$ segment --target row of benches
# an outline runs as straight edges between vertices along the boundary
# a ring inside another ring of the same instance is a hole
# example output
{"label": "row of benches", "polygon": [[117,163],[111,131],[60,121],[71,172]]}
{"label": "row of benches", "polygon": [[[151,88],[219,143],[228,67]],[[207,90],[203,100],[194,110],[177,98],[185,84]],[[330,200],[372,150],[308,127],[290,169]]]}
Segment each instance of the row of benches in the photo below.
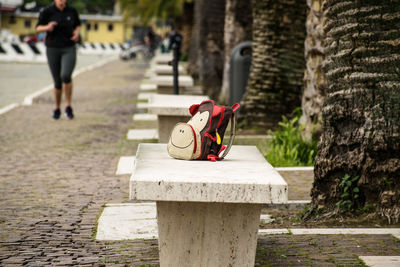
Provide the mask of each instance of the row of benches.
{"label": "row of benches", "polygon": [[[173,159],[168,156],[166,146],[170,131],[177,122],[187,121],[190,117],[188,109],[191,104],[199,103],[209,97],[202,95],[172,95],[172,77],[165,73],[168,67],[162,67],[170,56],[155,57],[150,73],[150,80],[154,84],[141,87],[147,91],[155,88],[157,93],[146,95],[148,99],[147,109],[149,113],[157,116],[159,144],[140,143],[137,151],[134,171],[130,180],[130,198],[136,201],[156,201],[158,229],[160,266],[254,266],[258,230],[262,203],[287,203],[288,185],[275,169],[267,162],[255,146],[233,146],[226,160],[216,162],[202,161],[186,161]],[[193,85],[193,81],[189,84],[190,76],[179,76],[179,83],[185,93]],[[158,73],[162,68],[164,73]]]}

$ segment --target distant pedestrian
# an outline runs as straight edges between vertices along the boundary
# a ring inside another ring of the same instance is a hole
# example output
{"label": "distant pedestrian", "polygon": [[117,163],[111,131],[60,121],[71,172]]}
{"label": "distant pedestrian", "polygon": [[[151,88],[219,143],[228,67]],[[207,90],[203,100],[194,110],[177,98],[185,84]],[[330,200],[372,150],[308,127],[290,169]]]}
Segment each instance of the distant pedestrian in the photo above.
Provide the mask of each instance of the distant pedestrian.
{"label": "distant pedestrian", "polygon": [[44,42],[45,41],[46,33],[44,32],[42,32],[38,34],[38,42]]}
{"label": "distant pedestrian", "polygon": [[177,61],[181,60],[180,59],[181,54],[182,36],[180,33],[173,29],[170,33],[168,49],[169,51],[171,50],[175,50],[176,56]]}
{"label": "distant pedestrian", "polygon": [[72,75],[76,62],[76,44],[79,40],[80,28],[81,23],[76,9],[68,5],[66,0],[54,0],[52,5],[43,9],[40,13],[36,29],[38,33],[47,32],[45,41],[48,63],[54,82],[54,91],[56,108],[53,114],[53,119],[59,119],[61,115],[60,104],[61,106],[62,92],[64,90],[66,105],[65,112],[68,119],[73,119],[74,116],[71,104],[73,86],[72,81]]}

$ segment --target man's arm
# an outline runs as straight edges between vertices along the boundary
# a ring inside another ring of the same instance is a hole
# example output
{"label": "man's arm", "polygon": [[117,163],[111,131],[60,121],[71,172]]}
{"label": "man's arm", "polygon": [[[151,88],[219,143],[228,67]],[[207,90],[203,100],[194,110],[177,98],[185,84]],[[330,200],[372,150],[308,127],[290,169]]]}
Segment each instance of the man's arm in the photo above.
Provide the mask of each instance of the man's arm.
{"label": "man's arm", "polygon": [[78,42],[79,38],[80,30],[81,26],[77,26],[73,32],[73,37],[72,35],[71,40],[75,41],[73,42]]}
{"label": "man's arm", "polygon": [[36,31],[37,33],[46,32],[50,32],[54,30],[54,28],[57,24],[57,22],[53,21],[50,22],[46,25],[39,25],[36,27]]}

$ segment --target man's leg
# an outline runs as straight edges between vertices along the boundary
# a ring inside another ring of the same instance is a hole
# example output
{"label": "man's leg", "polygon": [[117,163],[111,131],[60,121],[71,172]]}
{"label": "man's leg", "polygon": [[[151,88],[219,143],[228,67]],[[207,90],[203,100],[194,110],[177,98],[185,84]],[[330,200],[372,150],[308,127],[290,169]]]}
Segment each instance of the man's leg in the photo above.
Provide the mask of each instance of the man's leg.
{"label": "man's leg", "polygon": [[64,91],[66,103],[66,107],[67,107],[71,106],[72,94],[73,87],[72,80],[72,75],[76,62],[76,48],[74,47],[68,47],[70,48],[65,48],[65,50],[62,57],[62,63],[61,61],[62,66],[61,71],[62,86]]}
{"label": "man's leg", "polygon": [[73,111],[71,106],[72,96],[73,87],[72,78],[72,73],[76,63],[76,49],[75,47],[71,47],[69,48],[65,48],[65,53],[63,54],[62,61],[62,69],[61,73],[62,85],[64,91],[66,104],[66,109],[65,111],[69,119],[73,119],[74,118]]}
{"label": "man's leg", "polygon": [[49,46],[46,50],[46,53],[48,61],[48,65],[54,81],[54,90],[55,104],[56,108],[53,113],[53,119],[59,119],[61,115],[60,107],[61,103],[62,95],[62,84],[60,75],[61,71],[61,54],[58,48],[49,48]]}
{"label": "man's leg", "polygon": [[64,83],[62,84],[63,90],[65,95],[66,107],[70,107],[71,105],[72,96],[73,86],[72,81],[69,83]]}
{"label": "man's leg", "polygon": [[54,88],[54,93],[55,99],[56,109],[60,109],[61,102],[62,98],[62,90],[60,89]]}
{"label": "man's leg", "polygon": [[73,88],[72,84],[72,80],[70,83],[63,83],[63,88],[65,95],[66,106],[65,110],[67,118],[72,119],[74,118],[73,110],[71,106],[72,92],[72,88]]}
{"label": "man's leg", "polygon": [[48,61],[48,65],[54,81],[54,87],[55,85],[54,92],[56,109],[59,109],[60,107],[62,96],[62,92],[61,71],[61,54],[58,48],[46,48],[46,53]]}

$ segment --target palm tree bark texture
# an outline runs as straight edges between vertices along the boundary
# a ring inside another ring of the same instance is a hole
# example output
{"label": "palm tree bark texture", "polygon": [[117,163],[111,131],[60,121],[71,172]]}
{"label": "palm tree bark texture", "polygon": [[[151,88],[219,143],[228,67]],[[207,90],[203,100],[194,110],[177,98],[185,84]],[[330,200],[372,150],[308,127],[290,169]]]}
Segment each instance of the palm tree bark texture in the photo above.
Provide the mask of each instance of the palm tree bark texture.
{"label": "palm tree bark texture", "polygon": [[[189,73],[195,77],[198,77],[203,89],[204,94],[207,94],[212,99],[217,99],[221,89],[223,72],[224,52],[224,36],[225,0],[200,0],[195,2],[195,12],[193,36],[191,52],[189,55]],[[196,63],[192,61],[196,59]]]}
{"label": "palm tree bark texture", "polygon": [[253,54],[249,80],[242,102],[239,118],[240,125],[249,128],[271,129],[276,127],[278,122],[282,119],[282,115],[289,116],[295,108],[301,106],[301,97],[305,65],[304,50],[306,11],[306,1],[284,0],[252,0],[253,20]]}
{"label": "palm tree bark texture", "polygon": [[324,4],[323,8],[326,19],[324,23],[325,41],[325,55],[324,66],[328,87],[322,112],[323,120],[323,130],[316,159],[314,184],[311,192],[313,209],[318,209],[326,214],[337,212],[335,205],[341,198],[343,190],[339,185],[346,173],[353,177],[360,176],[357,185],[360,197],[353,199],[355,210],[365,207],[373,207],[376,212],[389,220],[398,222],[400,214],[400,6],[399,1],[382,0],[368,1],[327,0]]}
{"label": "palm tree bark texture", "polygon": [[200,32],[198,24],[200,20],[202,14],[200,13],[201,7],[201,0],[194,2],[194,8],[192,33],[190,40],[190,44],[188,54],[188,62],[187,67],[188,73],[192,76],[195,81],[199,81],[199,60]]}
{"label": "palm tree bark texture", "polygon": [[312,138],[312,135],[318,136],[320,133],[320,126],[322,118],[322,109],[326,88],[326,81],[322,66],[323,58],[324,60],[323,37],[322,21],[323,19],[322,4],[324,0],[307,0],[307,18],[306,27],[307,33],[304,47],[305,47],[306,68],[304,76],[304,89],[302,97],[302,116],[299,122],[305,126],[305,135],[308,139]]}

